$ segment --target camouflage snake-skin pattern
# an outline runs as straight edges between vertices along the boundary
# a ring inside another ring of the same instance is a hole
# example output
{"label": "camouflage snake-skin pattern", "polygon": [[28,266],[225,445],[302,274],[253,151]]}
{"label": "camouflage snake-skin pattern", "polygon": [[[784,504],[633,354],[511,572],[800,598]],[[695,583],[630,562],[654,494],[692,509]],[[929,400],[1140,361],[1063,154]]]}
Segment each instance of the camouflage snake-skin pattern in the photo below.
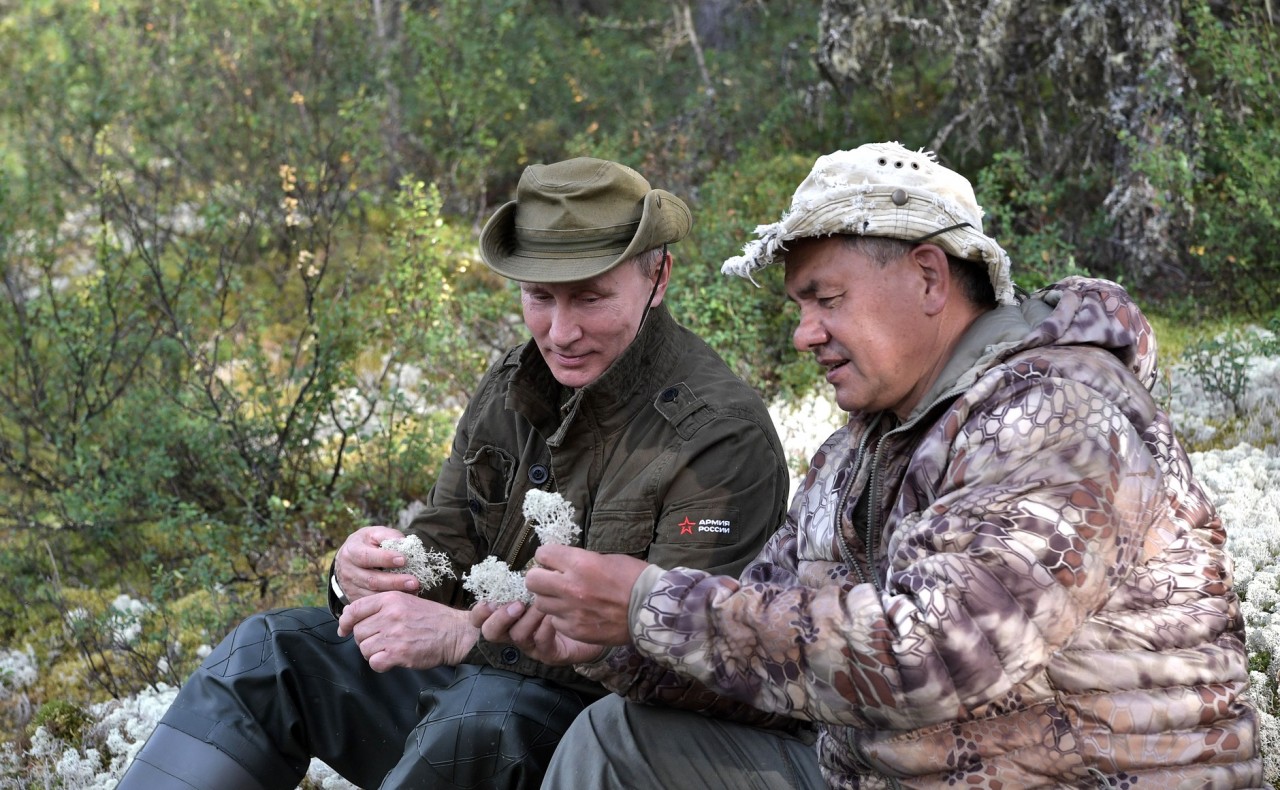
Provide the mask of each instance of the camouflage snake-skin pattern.
{"label": "camouflage snake-skin pattern", "polygon": [[[1119,285],[1076,277],[1034,296],[1054,308],[1024,339],[969,373],[958,397],[891,431],[855,417],[821,446],[780,530],[738,581],[682,568],[661,574],[632,625],[634,648],[614,652],[609,662],[584,671],[630,697],[717,712],[717,698],[778,715],[819,723],[822,770],[832,788],[1261,787],[1255,714],[1248,700],[1244,635],[1222,525],[1149,391],[1156,374],[1151,328]],[[880,525],[868,559],[866,517]],[[883,507],[866,498],[870,480]],[[872,583],[861,583],[848,557]]]}

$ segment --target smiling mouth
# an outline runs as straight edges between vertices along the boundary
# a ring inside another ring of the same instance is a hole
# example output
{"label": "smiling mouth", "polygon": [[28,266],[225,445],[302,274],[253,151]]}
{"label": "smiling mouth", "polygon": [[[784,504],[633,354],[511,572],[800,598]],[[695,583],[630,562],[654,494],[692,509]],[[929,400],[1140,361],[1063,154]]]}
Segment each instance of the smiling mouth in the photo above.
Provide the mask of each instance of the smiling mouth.
{"label": "smiling mouth", "polygon": [[819,363],[825,371],[825,376],[828,381],[831,381],[833,377],[837,375],[838,371],[848,364],[848,360],[838,359],[826,361],[819,360]]}

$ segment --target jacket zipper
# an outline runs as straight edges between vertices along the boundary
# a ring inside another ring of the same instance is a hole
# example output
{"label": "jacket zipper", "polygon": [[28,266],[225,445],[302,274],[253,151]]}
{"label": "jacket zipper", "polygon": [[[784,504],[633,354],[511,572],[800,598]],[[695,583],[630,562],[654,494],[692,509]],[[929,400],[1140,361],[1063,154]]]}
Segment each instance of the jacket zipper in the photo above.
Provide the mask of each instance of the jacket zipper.
{"label": "jacket zipper", "polygon": [[527,542],[533,530],[532,524],[526,520],[519,538],[505,560],[506,564],[514,570],[519,570],[514,567],[514,564],[518,558],[524,546]]}
{"label": "jacket zipper", "polygon": [[880,589],[872,567],[869,554],[865,573],[862,564],[858,562],[844,534],[843,521],[849,498],[857,479],[857,468],[866,457],[866,451],[869,438],[879,422],[878,418],[864,434],[860,442],[854,467],[854,471],[838,502],[836,513],[837,522],[835,526],[841,553],[847,565],[852,569],[860,583],[872,583],[876,590]]}
{"label": "jacket zipper", "polygon": [[[950,401],[963,392],[963,388],[955,388],[940,395],[914,418],[883,434],[876,442],[872,451],[871,464],[868,479],[868,504],[866,518],[864,543],[867,551],[867,562],[874,586],[879,591],[883,589],[875,569],[876,546],[881,530],[877,528],[881,521],[880,476],[883,465],[882,450],[887,440],[894,435],[908,432],[928,416],[940,405]],[[872,428],[880,422],[878,417]]]}
{"label": "jacket zipper", "polygon": [[[524,518],[522,530],[518,539],[505,559],[506,564],[513,570],[518,570],[515,565],[524,546],[532,535],[534,531],[533,524]],[[548,463],[548,477],[541,486],[533,486],[529,489],[526,489],[526,493],[534,488],[539,488],[543,490],[554,490],[554,472]]]}
{"label": "jacket zipper", "polygon": [[[871,583],[878,592],[884,589],[875,570],[876,537],[880,506],[878,487],[884,441],[894,434],[911,429],[940,404],[953,398],[962,392],[959,387],[938,397],[914,419],[887,432],[876,440],[871,456],[867,487],[869,496],[864,541],[867,557],[867,568],[865,573],[855,558],[842,529],[843,514],[853,487],[857,478],[856,467],[864,460],[869,438],[879,424],[880,416],[870,425],[860,441],[855,470],[839,501],[837,512],[837,531],[841,552],[846,563],[852,568],[861,583],[867,583],[869,574]],[[867,771],[864,775],[887,779],[893,788],[900,788],[901,784],[895,779],[881,773],[867,762],[859,746],[855,745],[851,754],[859,769]]]}

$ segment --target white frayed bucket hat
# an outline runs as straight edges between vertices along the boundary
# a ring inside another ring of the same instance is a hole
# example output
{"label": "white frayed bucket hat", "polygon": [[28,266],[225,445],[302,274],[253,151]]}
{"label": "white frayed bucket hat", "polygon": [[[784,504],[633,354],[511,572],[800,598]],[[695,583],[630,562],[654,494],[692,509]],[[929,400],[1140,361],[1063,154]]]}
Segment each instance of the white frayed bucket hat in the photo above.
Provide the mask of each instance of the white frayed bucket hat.
{"label": "white frayed bucket hat", "polygon": [[756,227],[757,238],[744,246],[742,255],[725,260],[721,273],[751,278],[752,272],[776,262],[786,243],[794,239],[844,234],[889,237],[908,241],[933,243],[957,258],[985,263],[998,301],[1003,304],[1015,303],[1008,255],[996,241],[982,232],[982,213],[969,180],[937,163],[932,152],[912,151],[895,142],[866,144],[853,150],[839,151],[818,158],[810,173],[795,192],[790,207],[779,222]]}

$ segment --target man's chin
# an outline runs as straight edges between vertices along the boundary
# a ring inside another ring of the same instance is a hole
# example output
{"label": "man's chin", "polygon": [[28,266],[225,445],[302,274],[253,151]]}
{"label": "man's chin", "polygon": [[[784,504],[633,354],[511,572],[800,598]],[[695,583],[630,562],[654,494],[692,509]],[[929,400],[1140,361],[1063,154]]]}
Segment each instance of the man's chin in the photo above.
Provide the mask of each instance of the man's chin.
{"label": "man's chin", "polygon": [[578,389],[588,385],[598,378],[598,372],[582,368],[565,369],[557,367],[552,370],[554,378],[563,386],[574,389]]}
{"label": "man's chin", "polygon": [[836,404],[843,411],[849,413],[861,410],[864,406],[861,399],[856,396],[856,394],[840,387],[833,387],[833,397]]}

